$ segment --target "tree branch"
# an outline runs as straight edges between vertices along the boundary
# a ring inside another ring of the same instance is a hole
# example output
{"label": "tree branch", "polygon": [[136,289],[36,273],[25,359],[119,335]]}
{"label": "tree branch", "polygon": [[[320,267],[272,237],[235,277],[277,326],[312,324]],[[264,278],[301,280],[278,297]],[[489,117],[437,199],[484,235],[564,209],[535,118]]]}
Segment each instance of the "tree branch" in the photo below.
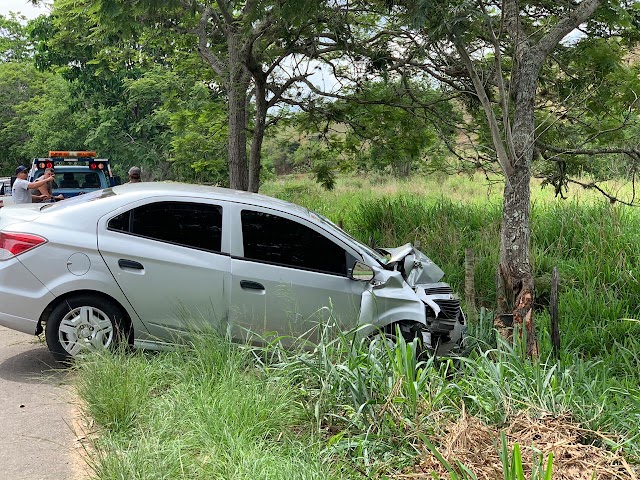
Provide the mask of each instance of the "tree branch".
{"label": "tree branch", "polygon": [[540,66],[565,36],[575,29],[581,24],[590,18],[600,4],[602,0],[583,0],[574,11],[570,13],[559,21],[549,32],[542,37],[533,50],[533,58],[536,65]]}
{"label": "tree branch", "polygon": [[208,64],[210,65],[217,75],[224,79],[227,79],[228,74],[225,62],[221,60],[209,49],[208,45],[207,24],[214,14],[213,10],[210,6],[206,6],[203,11],[195,32],[198,38],[198,51]]}
{"label": "tree branch", "polygon": [[569,183],[572,183],[583,187],[585,189],[593,189],[597,191],[605,197],[609,199],[610,203],[619,203],[623,205],[636,207],[640,206],[640,204],[635,202],[635,176],[631,183],[633,184],[632,191],[633,191],[631,200],[625,201],[614,195],[608,193],[601,187],[594,182],[586,183],[574,179],[568,178],[565,180]]}
{"label": "tree branch", "polygon": [[235,23],[235,19],[230,11],[230,7],[227,0],[215,0],[218,5],[220,13],[223,17],[224,21],[229,28],[233,27]]}
{"label": "tree branch", "polygon": [[500,136],[498,123],[492,108],[491,103],[487,95],[481,80],[476,70],[470,57],[463,44],[455,36],[454,44],[464,63],[470,75],[478,97],[483,107],[490,129],[498,160],[507,180],[513,173],[513,167],[505,148],[503,140]]}
{"label": "tree branch", "polygon": [[505,133],[505,137],[506,147],[509,149],[511,158],[516,158],[516,154],[513,141],[511,129],[511,122],[509,114],[509,100],[510,96],[506,88],[502,70],[502,57],[500,43],[494,31],[493,26],[489,20],[489,16],[482,0],[479,0],[485,16],[485,24],[490,33],[495,55],[496,80],[498,89],[500,106],[502,113],[503,129]]}
{"label": "tree branch", "polygon": [[623,154],[629,156],[635,160],[640,160],[640,148],[606,148],[586,149],[578,148],[572,149],[555,147],[541,142],[536,142],[536,144],[540,149],[558,154],[571,155],[587,155],[591,156],[609,154]]}

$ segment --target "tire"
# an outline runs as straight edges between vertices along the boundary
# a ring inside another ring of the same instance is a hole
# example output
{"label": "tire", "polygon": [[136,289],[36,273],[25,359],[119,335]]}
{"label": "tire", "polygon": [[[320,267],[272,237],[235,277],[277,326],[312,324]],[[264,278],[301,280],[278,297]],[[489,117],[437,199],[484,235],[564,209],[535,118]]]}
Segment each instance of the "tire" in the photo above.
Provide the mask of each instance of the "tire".
{"label": "tire", "polygon": [[405,342],[408,343],[412,342],[414,339],[419,338],[417,356],[421,357],[425,351],[422,344],[421,333],[416,324],[409,322],[396,322],[384,328],[385,329],[370,336],[370,341],[371,345],[375,345],[376,343],[381,346],[386,346],[386,349],[394,350],[397,340],[397,331],[396,327],[400,326],[400,332]]}
{"label": "tire", "polygon": [[45,335],[48,348],[55,358],[60,361],[65,361],[89,351],[113,349],[121,339],[128,337],[124,333],[124,318],[122,310],[113,302],[103,297],[85,294],[71,297],[62,302],[53,309],[46,323]]}

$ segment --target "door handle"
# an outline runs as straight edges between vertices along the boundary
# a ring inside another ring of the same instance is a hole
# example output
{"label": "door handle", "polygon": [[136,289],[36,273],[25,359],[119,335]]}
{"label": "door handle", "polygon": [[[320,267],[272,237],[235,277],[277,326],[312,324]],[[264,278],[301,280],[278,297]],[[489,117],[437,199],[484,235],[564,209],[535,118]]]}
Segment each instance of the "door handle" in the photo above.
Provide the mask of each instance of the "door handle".
{"label": "door handle", "polygon": [[138,262],[131,260],[123,259],[119,259],[118,262],[119,267],[124,269],[128,269],[143,270],[144,268],[142,264]]}
{"label": "door handle", "polygon": [[265,287],[261,284],[257,282],[245,280],[241,280],[240,283],[241,288],[247,290],[260,290],[264,291]]}

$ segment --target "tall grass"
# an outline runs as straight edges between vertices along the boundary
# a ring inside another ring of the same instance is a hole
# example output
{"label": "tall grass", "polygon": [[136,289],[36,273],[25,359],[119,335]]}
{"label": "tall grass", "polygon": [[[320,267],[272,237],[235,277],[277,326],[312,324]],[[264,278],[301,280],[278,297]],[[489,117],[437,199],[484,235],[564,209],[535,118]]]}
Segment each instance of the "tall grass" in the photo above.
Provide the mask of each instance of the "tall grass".
{"label": "tall grass", "polygon": [[78,390],[88,412],[100,427],[100,435],[94,447],[93,467],[96,479],[212,479],[329,479],[338,477],[321,461],[319,444],[306,427],[306,413],[293,386],[287,382],[264,376],[250,366],[249,354],[212,334],[207,334],[189,347],[172,353],[148,354],[107,353],[91,356],[78,362]]}
{"label": "tall grass", "polygon": [[[173,353],[131,354],[120,352],[90,356],[78,362],[79,391],[90,414],[100,426],[101,434],[95,446],[94,471],[98,479],[140,478],[383,478],[416,463],[426,439],[442,436],[445,425],[465,412],[499,428],[522,411],[533,417],[569,415],[589,428],[609,434],[606,447],[626,451],[630,459],[640,458],[640,439],[636,429],[640,418],[640,392],[637,385],[628,388],[610,376],[597,362],[579,361],[564,366],[554,361],[532,362],[522,357],[521,347],[494,340],[496,347],[478,347],[468,358],[417,360],[415,342],[406,343],[400,335],[395,343],[358,340],[354,332],[325,331],[314,350],[292,351],[273,343],[263,348],[234,345],[211,333],[189,347]],[[477,325],[472,333],[482,339],[495,335],[494,331],[480,332]],[[604,442],[597,436],[586,441]],[[504,469],[515,468],[507,462]]]}

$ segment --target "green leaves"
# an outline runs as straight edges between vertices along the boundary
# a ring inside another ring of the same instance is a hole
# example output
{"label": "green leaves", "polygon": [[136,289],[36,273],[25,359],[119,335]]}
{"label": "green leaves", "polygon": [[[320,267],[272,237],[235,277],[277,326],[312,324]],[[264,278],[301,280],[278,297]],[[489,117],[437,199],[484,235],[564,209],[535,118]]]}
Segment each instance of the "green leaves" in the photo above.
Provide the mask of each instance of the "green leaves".
{"label": "green leaves", "polygon": [[0,62],[18,61],[27,60],[33,48],[31,42],[28,41],[27,29],[20,21],[25,19],[13,15],[6,17],[0,14]]}
{"label": "green leaves", "polygon": [[[444,157],[445,142],[451,140],[454,131],[453,125],[459,114],[441,93],[418,83],[377,81],[365,83],[351,88],[348,96],[312,114],[299,116],[300,127],[312,133],[324,115],[324,131],[320,136],[326,145],[327,156],[336,168],[340,160],[343,168],[347,166],[345,160],[349,161],[347,168],[368,171],[389,171],[398,176],[406,177],[413,171],[424,168]],[[448,122],[437,123],[439,117],[448,117]]]}

